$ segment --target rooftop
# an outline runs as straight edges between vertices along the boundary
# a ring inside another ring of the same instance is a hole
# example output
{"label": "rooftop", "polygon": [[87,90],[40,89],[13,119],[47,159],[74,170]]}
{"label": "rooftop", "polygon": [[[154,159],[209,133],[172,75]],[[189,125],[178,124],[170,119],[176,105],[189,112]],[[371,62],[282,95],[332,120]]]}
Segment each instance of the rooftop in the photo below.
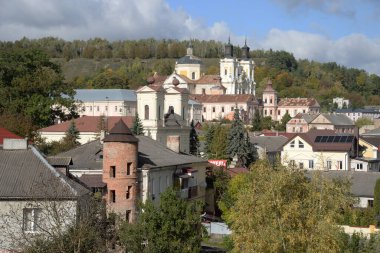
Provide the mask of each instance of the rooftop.
{"label": "rooftop", "polygon": [[76,93],[73,99],[84,102],[101,101],[130,101],[135,102],[137,101],[135,92],[134,90],[122,89],[76,89],[75,91]]}

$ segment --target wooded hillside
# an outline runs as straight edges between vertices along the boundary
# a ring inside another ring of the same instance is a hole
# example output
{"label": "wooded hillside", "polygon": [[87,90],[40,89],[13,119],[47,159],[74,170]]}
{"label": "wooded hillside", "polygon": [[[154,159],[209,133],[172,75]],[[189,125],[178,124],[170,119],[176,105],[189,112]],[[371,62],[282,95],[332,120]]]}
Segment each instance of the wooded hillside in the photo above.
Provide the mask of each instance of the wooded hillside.
{"label": "wooded hillside", "polygon": [[[0,50],[5,50],[13,48],[40,48],[56,63],[61,65],[66,82],[71,84],[75,88],[129,88],[133,89],[145,84],[146,77],[155,72],[162,74],[169,74],[173,72],[175,60],[185,55],[189,41],[144,39],[140,40],[108,41],[97,37],[86,41],[82,40],[67,41],[57,38],[48,37],[40,39],[32,40],[26,38],[13,42],[0,42]],[[334,62],[322,63],[306,60],[296,60],[292,54],[284,51],[260,50],[253,48],[250,53],[256,64],[255,73],[258,96],[266,83],[268,78],[272,79],[274,87],[279,93],[279,97],[315,97],[321,104],[323,112],[332,108],[332,98],[339,96],[350,99],[353,107],[361,107],[365,105],[380,105],[380,77],[374,74],[370,74],[363,70],[341,66]],[[209,41],[191,40],[195,55],[203,59],[206,69],[206,74],[219,74],[219,59],[224,53],[224,43],[216,41]],[[234,53],[238,58],[242,50],[237,44],[234,48]]]}

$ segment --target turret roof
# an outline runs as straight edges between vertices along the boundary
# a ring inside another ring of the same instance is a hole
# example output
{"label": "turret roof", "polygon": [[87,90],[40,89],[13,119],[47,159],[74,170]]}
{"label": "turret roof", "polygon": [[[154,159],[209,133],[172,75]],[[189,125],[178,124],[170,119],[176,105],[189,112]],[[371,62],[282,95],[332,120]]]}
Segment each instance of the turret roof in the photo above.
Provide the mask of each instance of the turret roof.
{"label": "turret roof", "polygon": [[103,141],[106,142],[138,142],[138,140],[127,126],[122,120],[119,120],[115,125],[109,132],[109,135],[106,136]]}

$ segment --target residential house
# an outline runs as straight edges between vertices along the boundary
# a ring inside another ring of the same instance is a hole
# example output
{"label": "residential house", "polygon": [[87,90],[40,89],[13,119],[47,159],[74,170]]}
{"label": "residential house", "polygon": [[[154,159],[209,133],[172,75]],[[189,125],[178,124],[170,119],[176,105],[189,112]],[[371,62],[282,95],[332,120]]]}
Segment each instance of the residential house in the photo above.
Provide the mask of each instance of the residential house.
{"label": "residential house", "polygon": [[337,133],[344,133],[355,134],[356,132],[356,127],[354,123],[351,119],[344,115],[340,114],[335,114],[321,113],[309,123],[309,129],[332,130],[333,130]]}
{"label": "residential house", "polygon": [[49,239],[49,234],[45,232],[53,229],[57,233],[63,231],[75,223],[81,209],[90,196],[90,191],[82,185],[71,179],[49,164],[42,154],[34,147],[28,144],[26,139],[11,139],[5,138],[0,148],[0,252],[11,252],[13,250],[19,251],[28,241],[33,240],[36,235],[46,235]]}
{"label": "residential house", "polygon": [[312,170],[351,170],[351,159],[357,157],[358,152],[357,151],[358,147],[356,137],[349,134],[337,134],[332,130],[320,130],[312,129],[306,133],[297,133],[294,137],[289,139],[283,146],[281,154],[281,159],[283,164],[299,166],[301,168]]}
{"label": "residential house", "polygon": [[254,136],[250,135],[250,142],[254,144],[257,149],[258,154],[260,159],[265,159],[266,157],[269,161],[274,162],[279,158],[281,157],[281,153],[282,147],[288,140],[288,138],[284,136]]}
{"label": "residential house", "polygon": [[320,106],[318,102],[313,98],[278,98],[277,91],[273,88],[271,80],[269,80],[267,86],[263,91],[261,104],[262,112],[263,117],[269,116],[275,121],[281,121],[282,117],[287,113],[293,118],[299,113],[305,113],[316,114],[320,112]]}
{"label": "residential house", "polygon": [[297,133],[308,132],[309,130],[309,125],[319,114],[302,113],[298,113],[297,115],[287,122],[286,127],[286,132],[291,133]]}
{"label": "residential house", "polygon": [[4,138],[19,139],[23,139],[23,137],[17,135],[2,127],[0,127],[0,145],[4,144],[3,143]]}
{"label": "residential house", "polygon": [[360,157],[353,159],[351,165],[351,169],[357,171],[380,171],[380,137],[360,137],[359,140],[359,146],[362,152]]}
{"label": "residential house", "polygon": [[380,137],[380,127],[379,127],[377,128],[376,128],[372,130],[362,133],[361,132],[361,136],[366,137]]}
{"label": "residential house", "polygon": [[[358,200],[354,207],[362,208],[373,207],[374,195],[374,189],[377,181],[380,177],[380,172],[366,172],[344,171],[322,171],[322,176],[330,179],[337,180],[342,180],[346,181],[347,180],[351,182],[350,191]],[[311,170],[308,175],[313,176],[313,172]]]}
{"label": "residential house", "polygon": [[[91,141],[99,138],[103,129],[105,131],[112,128],[116,122],[121,118],[128,126],[132,127],[133,123],[134,117],[130,116],[125,116],[121,117],[115,116],[106,117],[100,116],[84,116],[73,120],[77,129],[79,132],[79,136],[78,143],[84,144]],[[38,130],[38,132],[42,138],[45,138],[47,142],[58,141],[62,140],[65,135],[71,124],[71,121],[68,121],[47,127]]]}

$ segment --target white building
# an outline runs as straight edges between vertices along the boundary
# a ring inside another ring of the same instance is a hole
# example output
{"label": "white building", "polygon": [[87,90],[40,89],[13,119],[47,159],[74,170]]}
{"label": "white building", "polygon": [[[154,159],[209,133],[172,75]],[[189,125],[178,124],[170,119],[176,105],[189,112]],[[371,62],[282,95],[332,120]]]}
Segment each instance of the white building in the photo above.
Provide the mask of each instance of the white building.
{"label": "white building", "polygon": [[79,116],[135,116],[136,108],[136,95],[134,90],[120,89],[76,89],[74,99],[78,108],[78,112]]}
{"label": "white building", "polygon": [[337,109],[348,108],[350,104],[348,99],[346,99],[339,97],[335,97],[337,98],[333,98],[333,104],[336,104],[337,105]]}

